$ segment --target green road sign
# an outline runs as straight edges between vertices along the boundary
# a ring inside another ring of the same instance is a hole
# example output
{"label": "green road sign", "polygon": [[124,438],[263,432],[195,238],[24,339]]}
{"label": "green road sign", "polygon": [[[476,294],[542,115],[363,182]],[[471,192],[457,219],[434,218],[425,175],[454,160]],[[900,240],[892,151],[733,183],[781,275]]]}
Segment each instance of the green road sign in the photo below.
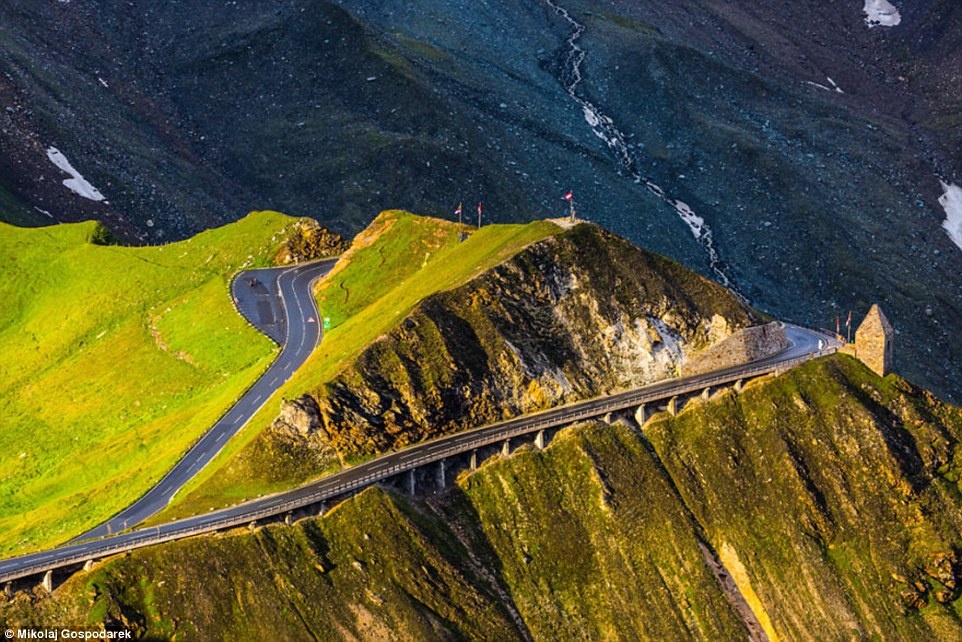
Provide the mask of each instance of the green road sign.
{"label": "green road sign", "polygon": [[324,317],[323,320],[323,329],[325,330],[329,330],[331,326],[331,319],[328,317]]}

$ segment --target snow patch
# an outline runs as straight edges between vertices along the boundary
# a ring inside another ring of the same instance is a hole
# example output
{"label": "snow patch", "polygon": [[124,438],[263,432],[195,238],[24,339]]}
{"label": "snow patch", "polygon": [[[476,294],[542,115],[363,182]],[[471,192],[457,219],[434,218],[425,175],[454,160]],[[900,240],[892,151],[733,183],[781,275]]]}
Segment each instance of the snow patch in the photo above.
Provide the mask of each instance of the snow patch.
{"label": "snow patch", "polygon": [[831,87],[818,83],[811,81],[805,81],[805,83],[816,88],[827,91],[833,91],[837,93],[843,94],[845,93],[834,81],[831,77],[826,77],[828,82],[831,86]]}
{"label": "snow patch", "polygon": [[60,169],[73,177],[63,181],[64,186],[82,197],[90,200],[99,202],[104,200],[104,196],[79,173],[73,167],[63,154],[56,147],[51,147],[47,149],[48,159]]}
{"label": "snow patch", "polygon": [[679,200],[674,200],[674,207],[682,219],[689,227],[693,235],[697,239],[701,239],[704,228],[704,219],[696,214],[687,204]]}
{"label": "snow patch", "polygon": [[586,105],[582,105],[584,117],[589,126],[593,128],[598,126],[601,123],[595,110],[590,107]]}
{"label": "snow patch", "polygon": [[944,192],[943,196],[939,198],[939,202],[945,211],[946,215],[946,219],[943,223],[943,227],[952,241],[962,250],[962,188],[954,184],[947,184],[940,181]]}
{"label": "snow patch", "polygon": [[865,19],[865,23],[871,28],[879,26],[891,27],[899,25],[901,21],[900,13],[896,7],[886,0],[865,0],[863,11],[866,15]]}

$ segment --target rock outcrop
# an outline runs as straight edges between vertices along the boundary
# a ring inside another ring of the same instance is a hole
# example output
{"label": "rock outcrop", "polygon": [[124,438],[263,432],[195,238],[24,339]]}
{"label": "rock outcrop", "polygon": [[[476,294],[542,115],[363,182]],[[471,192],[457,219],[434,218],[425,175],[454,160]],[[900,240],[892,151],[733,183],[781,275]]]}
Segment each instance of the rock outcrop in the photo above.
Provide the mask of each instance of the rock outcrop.
{"label": "rock outcrop", "polygon": [[279,265],[284,265],[311,260],[336,256],[346,251],[350,244],[339,235],[320,225],[316,220],[304,217],[294,222],[288,232],[288,238],[279,250],[274,262]]}
{"label": "rock outcrop", "polygon": [[308,458],[315,466],[325,467],[337,461],[337,454],[331,446],[326,432],[323,428],[319,409],[315,400],[307,394],[296,399],[282,401],[280,413],[268,429],[268,440],[274,452],[298,459]]}

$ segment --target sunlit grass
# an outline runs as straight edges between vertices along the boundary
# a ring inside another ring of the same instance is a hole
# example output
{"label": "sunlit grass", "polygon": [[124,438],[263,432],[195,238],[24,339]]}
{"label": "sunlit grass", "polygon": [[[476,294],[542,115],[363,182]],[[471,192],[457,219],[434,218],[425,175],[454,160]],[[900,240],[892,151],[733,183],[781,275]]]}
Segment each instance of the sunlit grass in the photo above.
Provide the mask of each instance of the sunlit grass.
{"label": "sunlit grass", "polygon": [[293,219],[277,213],[262,212],[188,240],[161,247],[133,248],[90,244],[96,228],[94,222],[24,230],[0,223],[0,462],[0,555],[18,554],[63,542],[124,508],[149,489],[268,365],[277,349],[268,339],[247,325],[232,307],[228,292],[229,278],[241,267],[266,265],[281,243],[284,229]]}

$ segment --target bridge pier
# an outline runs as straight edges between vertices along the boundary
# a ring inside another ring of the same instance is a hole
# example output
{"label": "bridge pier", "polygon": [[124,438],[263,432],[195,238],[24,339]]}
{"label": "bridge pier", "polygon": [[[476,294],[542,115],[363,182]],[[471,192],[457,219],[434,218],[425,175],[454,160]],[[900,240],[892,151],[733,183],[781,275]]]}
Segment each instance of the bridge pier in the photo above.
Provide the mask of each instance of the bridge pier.
{"label": "bridge pier", "polygon": [[442,490],[446,488],[446,484],[445,473],[446,473],[445,460],[441,459],[438,463],[438,474],[437,479],[438,483],[438,487]]}
{"label": "bridge pier", "polygon": [[44,590],[48,593],[52,593],[53,587],[52,570],[48,570],[44,575],[41,585]]}
{"label": "bridge pier", "polygon": [[327,510],[326,502],[321,502],[319,505],[317,513],[317,517],[322,517],[326,514]]}
{"label": "bridge pier", "polygon": [[634,414],[635,420],[639,427],[642,427],[645,423],[647,418],[646,413],[646,404],[642,403],[637,408]]}
{"label": "bridge pier", "polygon": [[668,415],[675,416],[679,409],[677,396],[674,396],[669,399],[667,407]]}
{"label": "bridge pier", "polygon": [[469,464],[471,470],[476,470],[478,466],[478,459],[477,448],[471,451]]}
{"label": "bridge pier", "polygon": [[544,430],[541,430],[536,433],[535,437],[534,442],[535,447],[539,450],[543,450],[545,446],[545,437]]}
{"label": "bridge pier", "polygon": [[85,562],[83,569],[85,572],[89,572],[93,569],[94,565],[94,559],[90,559]]}
{"label": "bridge pier", "polygon": [[742,379],[738,379],[734,384],[734,389],[736,393],[738,393],[742,392],[744,385],[744,380]]}
{"label": "bridge pier", "polygon": [[408,492],[409,496],[414,497],[416,492],[415,473],[415,469],[410,469],[408,472],[408,480],[407,478]]}
{"label": "bridge pier", "polygon": [[506,439],[502,445],[502,450],[501,454],[505,457],[509,456],[511,451],[510,446],[510,439]]}
{"label": "bridge pier", "polygon": [[285,515],[284,521],[285,525],[291,525],[293,522],[293,516],[292,512],[287,512]]}
{"label": "bridge pier", "polygon": [[607,425],[612,425],[614,420],[611,412],[607,412],[601,417],[601,421]]}
{"label": "bridge pier", "polygon": [[708,401],[710,397],[710,387],[706,387],[702,392],[701,395],[701,399],[705,401]]}

